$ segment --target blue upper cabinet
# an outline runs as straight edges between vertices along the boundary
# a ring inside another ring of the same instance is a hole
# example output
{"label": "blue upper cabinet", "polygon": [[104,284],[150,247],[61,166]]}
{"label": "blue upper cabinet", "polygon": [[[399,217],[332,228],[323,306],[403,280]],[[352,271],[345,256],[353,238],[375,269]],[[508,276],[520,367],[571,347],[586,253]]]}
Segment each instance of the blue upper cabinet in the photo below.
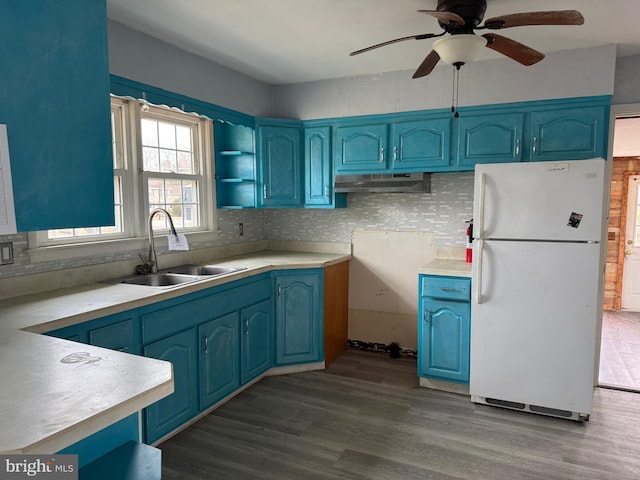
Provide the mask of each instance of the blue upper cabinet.
{"label": "blue upper cabinet", "polygon": [[595,106],[591,107],[579,107],[533,112],[531,118],[532,137],[531,142],[531,160],[537,161],[573,159],[585,159],[597,157],[607,158],[607,139],[609,119],[609,108],[605,106]]}
{"label": "blue upper cabinet", "polygon": [[67,227],[114,225],[114,203],[113,162],[111,141],[106,0],[66,0],[62,8],[60,2],[51,0],[3,2],[0,20],[0,122],[7,126],[18,231],[31,231]]}
{"label": "blue upper cabinet", "polygon": [[269,124],[262,124],[258,126],[258,133],[260,168],[260,178],[262,186],[260,205],[264,207],[299,207],[303,205],[302,192],[302,176],[301,145],[302,127],[300,122],[288,122],[284,119],[279,125]]}
{"label": "blue upper cabinet", "polygon": [[332,147],[331,137],[332,131],[330,126],[320,126],[316,127],[304,127],[304,149],[305,207],[346,207],[346,195],[334,193],[334,179],[332,165]]}
{"label": "blue upper cabinet", "polygon": [[450,158],[451,115],[447,116],[418,120],[399,121],[392,124],[393,145],[391,155],[392,161],[391,166],[393,171],[426,171],[449,166]]}
{"label": "blue upper cabinet", "polygon": [[336,173],[363,172],[370,172],[383,171],[387,169],[388,147],[388,137],[389,123],[380,123],[378,124],[366,124],[346,126],[337,126],[336,131],[334,150],[335,169]]}
{"label": "blue upper cabinet", "polygon": [[505,113],[487,112],[480,114],[463,114],[459,117],[458,140],[458,166],[473,168],[474,164],[483,163],[517,162],[522,160],[522,148],[525,113]]}

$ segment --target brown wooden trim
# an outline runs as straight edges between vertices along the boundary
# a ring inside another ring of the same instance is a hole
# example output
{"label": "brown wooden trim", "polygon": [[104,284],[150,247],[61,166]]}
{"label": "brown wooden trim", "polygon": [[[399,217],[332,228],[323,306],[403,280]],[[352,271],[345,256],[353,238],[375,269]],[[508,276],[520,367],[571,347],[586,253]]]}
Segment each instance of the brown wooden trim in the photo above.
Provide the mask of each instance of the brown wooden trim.
{"label": "brown wooden trim", "polygon": [[347,348],[348,332],[348,299],[349,277],[349,261],[345,261],[325,268],[324,273],[324,346],[325,367],[332,362]]}

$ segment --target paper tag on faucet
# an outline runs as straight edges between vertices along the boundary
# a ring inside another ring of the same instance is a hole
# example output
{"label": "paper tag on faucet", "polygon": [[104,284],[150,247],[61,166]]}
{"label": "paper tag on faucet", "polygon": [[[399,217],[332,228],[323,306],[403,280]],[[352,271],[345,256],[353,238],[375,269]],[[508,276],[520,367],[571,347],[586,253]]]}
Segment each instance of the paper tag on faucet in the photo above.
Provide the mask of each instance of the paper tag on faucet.
{"label": "paper tag on faucet", "polygon": [[171,234],[167,236],[168,242],[168,250],[189,250],[188,240],[184,234],[173,235]]}

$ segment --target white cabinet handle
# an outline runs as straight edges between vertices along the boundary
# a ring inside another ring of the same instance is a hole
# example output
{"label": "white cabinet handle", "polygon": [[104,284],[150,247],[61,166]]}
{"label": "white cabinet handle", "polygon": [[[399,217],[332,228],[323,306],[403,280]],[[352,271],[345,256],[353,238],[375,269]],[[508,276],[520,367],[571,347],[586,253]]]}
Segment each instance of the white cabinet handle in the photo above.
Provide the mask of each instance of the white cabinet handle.
{"label": "white cabinet handle", "polygon": [[537,152],[537,137],[534,137],[533,140],[533,153],[536,154]]}
{"label": "white cabinet handle", "polygon": [[325,185],[325,197],[329,198],[330,192],[329,185]]}
{"label": "white cabinet handle", "polygon": [[245,322],[245,335],[248,335],[249,333],[249,326],[248,319],[245,319],[244,324]]}
{"label": "white cabinet handle", "polygon": [[516,139],[515,154],[515,155],[517,158],[520,154],[520,138]]}
{"label": "white cabinet handle", "polygon": [[398,149],[399,148],[395,147],[393,149],[393,161],[399,161],[398,158]]}
{"label": "white cabinet handle", "polygon": [[384,147],[381,147],[380,150],[379,163],[383,163],[384,161]]}
{"label": "white cabinet handle", "polygon": [[203,337],[204,341],[204,353],[208,353],[208,337],[206,335]]}
{"label": "white cabinet handle", "polygon": [[266,182],[263,186],[263,199],[267,200],[267,187]]}

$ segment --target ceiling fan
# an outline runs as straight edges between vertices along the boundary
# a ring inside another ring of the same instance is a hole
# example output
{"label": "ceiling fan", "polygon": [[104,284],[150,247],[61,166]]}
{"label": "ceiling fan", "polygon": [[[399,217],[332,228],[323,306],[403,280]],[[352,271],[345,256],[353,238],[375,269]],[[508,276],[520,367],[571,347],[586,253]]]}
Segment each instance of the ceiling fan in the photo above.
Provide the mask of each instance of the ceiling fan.
{"label": "ceiling fan", "polygon": [[438,0],[436,10],[419,10],[417,11],[436,18],[444,32],[438,34],[430,33],[401,37],[352,52],[351,56],[367,52],[381,47],[408,40],[419,40],[442,37],[433,43],[433,48],[415,72],[413,78],[423,77],[431,73],[441,59],[459,69],[462,65],[471,61],[476,53],[484,46],[500,53],[526,66],[532,65],[544,59],[544,54],[516,41],[492,32],[477,36],[475,30],[499,30],[513,27],[539,25],[580,25],[584,23],[584,19],[580,12],[573,10],[562,10],[518,13],[499,16],[485,20],[484,25],[479,26],[483,19],[487,6],[487,0]]}

